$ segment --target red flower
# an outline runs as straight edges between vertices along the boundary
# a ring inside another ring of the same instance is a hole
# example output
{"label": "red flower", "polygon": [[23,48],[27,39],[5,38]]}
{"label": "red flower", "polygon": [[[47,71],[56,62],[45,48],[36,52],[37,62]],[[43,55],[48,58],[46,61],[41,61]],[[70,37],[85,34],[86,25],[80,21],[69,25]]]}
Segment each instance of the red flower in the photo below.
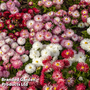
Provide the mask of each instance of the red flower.
{"label": "red flower", "polygon": [[33,10],[31,9],[29,9],[28,12],[29,14],[33,14]]}
{"label": "red flower", "polygon": [[4,27],[4,23],[2,22],[0,22],[0,29],[3,29]]}
{"label": "red flower", "polygon": [[90,81],[89,79],[88,86],[90,89]]}
{"label": "red flower", "polygon": [[84,63],[85,62],[81,62],[77,64],[76,69],[80,71],[88,72],[89,68],[88,64]]}
{"label": "red flower", "polygon": [[22,14],[20,13],[16,13],[15,16],[16,19],[21,19],[22,18]]}
{"label": "red flower", "polygon": [[38,8],[33,8],[34,12],[38,14],[40,11],[41,10],[36,9]]}
{"label": "red flower", "polygon": [[55,70],[59,70],[64,68],[64,64],[63,60],[58,60],[54,62],[53,61],[52,68]]}
{"label": "red flower", "polygon": [[45,76],[43,72],[40,77],[40,85],[44,85],[44,78]]}
{"label": "red flower", "polygon": [[20,32],[15,32],[15,36],[19,37],[20,36]]}
{"label": "red flower", "polygon": [[9,17],[10,13],[9,11],[5,11],[3,14],[3,16],[6,17],[4,18]]}
{"label": "red flower", "polygon": [[66,59],[63,59],[64,63],[64,67],[66,68],[70,66],[70,62]]}
{"label": "red flower", "polygon": [[69,49],[62,51],[61,55],[64,59],[65,58],[73,57],[74,53],[73,50]]}
{"label": "red flower", "polygon": [[27,88],[27,90],[36,90],[35,86],[29,86],[31,87]]}
{"label": "red flower", "polygon": [[10,24],[6,27],[10,30],[14,29],[15,26],[12,24]]}
{"label": "red flower", "polygon": [[76,90],[85,90],[86,88],[86,86],[82,83],[81,83],[76,86]]}
{"label": "red flower", "polygon": [[9,33],[9,35],[12,39],[14,36],[14,34],[13,33]]}
{"label": "red flower", "polygon": [[9,19],[5,21],[6,26],[7,25],[11,23],[11,20]]}

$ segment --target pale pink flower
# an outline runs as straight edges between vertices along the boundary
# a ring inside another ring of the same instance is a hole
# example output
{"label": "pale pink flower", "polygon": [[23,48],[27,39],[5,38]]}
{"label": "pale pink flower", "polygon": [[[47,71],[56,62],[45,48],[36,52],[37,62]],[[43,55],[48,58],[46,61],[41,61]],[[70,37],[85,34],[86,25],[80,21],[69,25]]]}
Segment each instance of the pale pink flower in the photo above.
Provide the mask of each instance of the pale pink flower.
{"label": "pale pink flower", "polygon": [[7,8],[6,3],[1,3],[0,8],[2,10],[7,10]]}
{"label": "pale pink flower", "polygon": [[7,77],[5,78],[9,77],[10,74],[9,71],[5,70],[3,72],[3,77]]}
{"label": "pale pink flower", "polygon": [[42,15],[36,15],[35,17],[34,15],[34,19],[37,23],[38,20],[38,22],[42,22],[43,20],[43,19]]}
{"label": "pale pink flower", "polygon": [[56,4],[61,4],[59,5],[63,4],[63,0],[56,0]]}
{"label": "pale pink flower", "polygon": [[8,86],[3,86],[5,85],[0,84],[0,90],[8,90]]}
{"label": "pale pink flower", "polygon": [[47,15],[51,17],[54,17],[55,16],[55,12],[51,11],[52,12],[48,12]]}
{"label": "pale pink flower", "polygon": [[59,43],[59,41],[60,41],[58,36],[57,35],[53,35],[50,41],[52,42],[50,43]]}
{"label": "pale pink flower", "polygon": [[10,49],[7,54],[10,56],[13,56],[15,52],[13,49]]}
{"label": "pale pink flower", "polygon": [[67,29],[67,31],[65,33],[67,37],[72,37],[74,35],[74,31],[70,29]]}
{"label": "pale pink flower", "polygon": [[9,0],[6,4],[9,9],[13,7],[15,7],[15,3],[13,1]]}
{"label": "pale pink flower", "polygon": [[63,22],[67,24],[70,23],[71,19],[70,17],[66,16],[63,18]]}
{"label": "pale pink flower", "polygon": [[27,29],[22,29],[20,33],[20,37],[22,37],[26,39],[29,37],[29,33]]}
{"label": "pale pink flower", "polygon": [[52,1],[46,1],[44,4],[44,6],[49,8],[50,7],[53,5]]}
{"label": "pale pink flower", "polygon": [[56,27],[52,30],[53,34],[56,34],[57,35],[61,33],[61,28],[57,26],[58,27]]}
{"label": "pale pink flower", "polygon": [[21,90],[21,87],[17,86],[14,86],[10,89],[13,90]]}
{"label": "pale pink flower", "polygon": [[19,1],[15,0],[13,1],[15,4],[15,6],[20,7],[20,5]]}
{"label": "pale pink flower", "polygon": [[77,41],[78,40],[78,36],[79,35],[75,34],[72,36],[72,40]]}
{"label": "pale pink flower", "polygon": [[80,15],[78,10],[77,10],[73,12],[72,15],[74,18],[78,18]]}
{"label": "pale pink flower", "polygon": [[17,53],[21,55],[25,53],[25,48],[22,46],[17,46],[16,51]]}
{"label": "pale pink flower", "polygon": [[45,29],[48,30],[52,28],[53,26],[51,22],[47,22],[45,25]]}
{"label": "pale pink flower", "polygon": [[26,21],[31,19],[31,15],[28,13],[24,13],[23,16],[23,20],[25,20]]}
{"label": "pale pink flower", "polygon": [[44,39],[44,33],[42,32],[37,32],[35,36],[38,41],[43,41]]}
{"label": "pale pink flower", "polygon": [[74,25],[78,23],[78,20],[76,19],[74,19],[70,22]]}
{"label": "pale pink flower", "polygon": [[34,24],[34,26],[35,32],[40,31],[43,27],[42,23],[37,22],[37,23]]}
{"label": "pale pink flower", "polygon": [[47,42],[48,41],[52,38],[52,33],[46,31],[44,34],[44,38]]}
{"label": "pale pink flower", "polygon": [[43,14],[42,18],[43,16],[43,20],[48,21],[50,20],[50,16],[46,14]]}
{"label": "pale pink flower", "polygon": [[3,62],[4,61],[9,60],[9,56],[6,54],[5,53],[2,57]]}
{"label": "pale pink flower", "polygon": [[19,9],[16,7],[12,7],[11,9],[10,7],[10,12],[11,14],[15,14],[19,12]]}
{"label": "pale pink flower", "polygon": [[43,5],[42,1],[38,1],[38,6],[42,6]]}
{"label": "pale pink flower", "polygon": [[12,62],[12,66],[16,69],[22,68],[21,67],[23,64],[21,60],[15,60]]}
{"label": "pale pink flower", "polygon": [[64,46],[69,49],[70,48],[74,47],[73,46],[73,42],[70,40],[66,40],[64,44],[66,44]]}

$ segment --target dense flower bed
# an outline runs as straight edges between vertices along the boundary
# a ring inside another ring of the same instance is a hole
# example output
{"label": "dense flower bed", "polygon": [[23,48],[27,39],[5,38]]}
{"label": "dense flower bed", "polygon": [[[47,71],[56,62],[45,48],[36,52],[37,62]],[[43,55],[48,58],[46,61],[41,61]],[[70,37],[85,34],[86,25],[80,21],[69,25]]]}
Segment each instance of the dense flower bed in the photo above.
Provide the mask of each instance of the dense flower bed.
{"label": "dense flower bed", "polygon": [[90,0],[36,0],[1,0],[0,3],[0,90],[90,90],[90,68],[89,70],[90,64],[90,11]]}

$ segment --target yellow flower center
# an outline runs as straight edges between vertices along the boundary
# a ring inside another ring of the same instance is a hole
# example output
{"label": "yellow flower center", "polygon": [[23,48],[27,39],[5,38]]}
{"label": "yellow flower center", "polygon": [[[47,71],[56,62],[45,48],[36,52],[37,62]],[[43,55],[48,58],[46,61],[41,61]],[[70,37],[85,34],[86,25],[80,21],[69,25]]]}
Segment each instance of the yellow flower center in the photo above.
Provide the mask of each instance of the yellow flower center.
{"label": "yellow flower center", "polygon": [[3,24],[0,24],[0,28],[2,25]]}
{"label": "yellow flower center", "polygon": [[56,87],[54,87],[54,90],[56,90]]}
{"label": "yellow flower center", "polygon": [[12,26],[13,25],[8,26],[11,28]]}
{"label": "yellow flower center", "polygon": [[49,90],[49,87],[47,87],[46,90]]}
{"label": "yellow flower center", "polygon": [[67,56],[69,53],[70,52],[66,52]]}
{"label": "yellow flower center", "polygon": [[47,68],[48,68],[48,66],[44,67]]}
{"label": "yellow flower center", "polygon": [[70,82],[70,80],[67,81]]}
{"label": "yellow flower center", "polygon": [[65,18],[66,22],[68,19],[69,18]]}
{"label": "yellow flower center", "polygon": [[33,68],[31,67],[30,65],[29,69]]}
{"label": "yellow flower center", "polygon": [[38,61],[35,62],[38,63]]}
{"label": "yellow flower center", "polygon": [[81,69],[84,69],[84,66],[82,66]]}
{"label": "yellow flower center", "polygon": [[85,44],[88,44],[86,41]]}
{"label": "yellow flower center", "polygon": [[56,62],[56,66],[59,66],[61,64],[57,63]]}
{"label": "yellow flower center", "polygon": [[67,44],[70,45],[70,43]]}

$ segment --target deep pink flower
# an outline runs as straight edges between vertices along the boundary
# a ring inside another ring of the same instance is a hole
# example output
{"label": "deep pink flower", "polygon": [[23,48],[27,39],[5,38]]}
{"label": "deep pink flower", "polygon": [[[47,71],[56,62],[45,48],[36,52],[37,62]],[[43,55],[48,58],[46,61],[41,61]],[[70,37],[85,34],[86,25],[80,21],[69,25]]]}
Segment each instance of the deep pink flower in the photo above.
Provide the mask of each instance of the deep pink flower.
{"label": "deep pink flower", "polygon": [[21,60],[15,60],[12,62],[12,66],[16,69],[22,68],[21,67],[23,64]]}
{"label": "deep pink flower", "polygon": [[89,68],[88,64],[84,63],[85,62],[81,62],[77,64],[76,68],[78,71],[87,72],[88,72]]}
{"label": "deep pink flower", "polygon": [[4,23],[2,22],[0,22],[0,29],[3,29],[4,27]]}
{"label": "deep pink flower", "polygon": [[81,83],[76,86],[76,90],[86,90],[86,86],[82,83]]}
{"label": "deep pink flower", "polygon": [[17,86],[14,86],[10,89],[13,90],[21,90],[21,88]]}
{"label": "deep pink flower", "polygon": [[3,77],[7,77],[5,78],[9,77],[10,74],[9,71],[5,70],[1,73],[3,73]]}

